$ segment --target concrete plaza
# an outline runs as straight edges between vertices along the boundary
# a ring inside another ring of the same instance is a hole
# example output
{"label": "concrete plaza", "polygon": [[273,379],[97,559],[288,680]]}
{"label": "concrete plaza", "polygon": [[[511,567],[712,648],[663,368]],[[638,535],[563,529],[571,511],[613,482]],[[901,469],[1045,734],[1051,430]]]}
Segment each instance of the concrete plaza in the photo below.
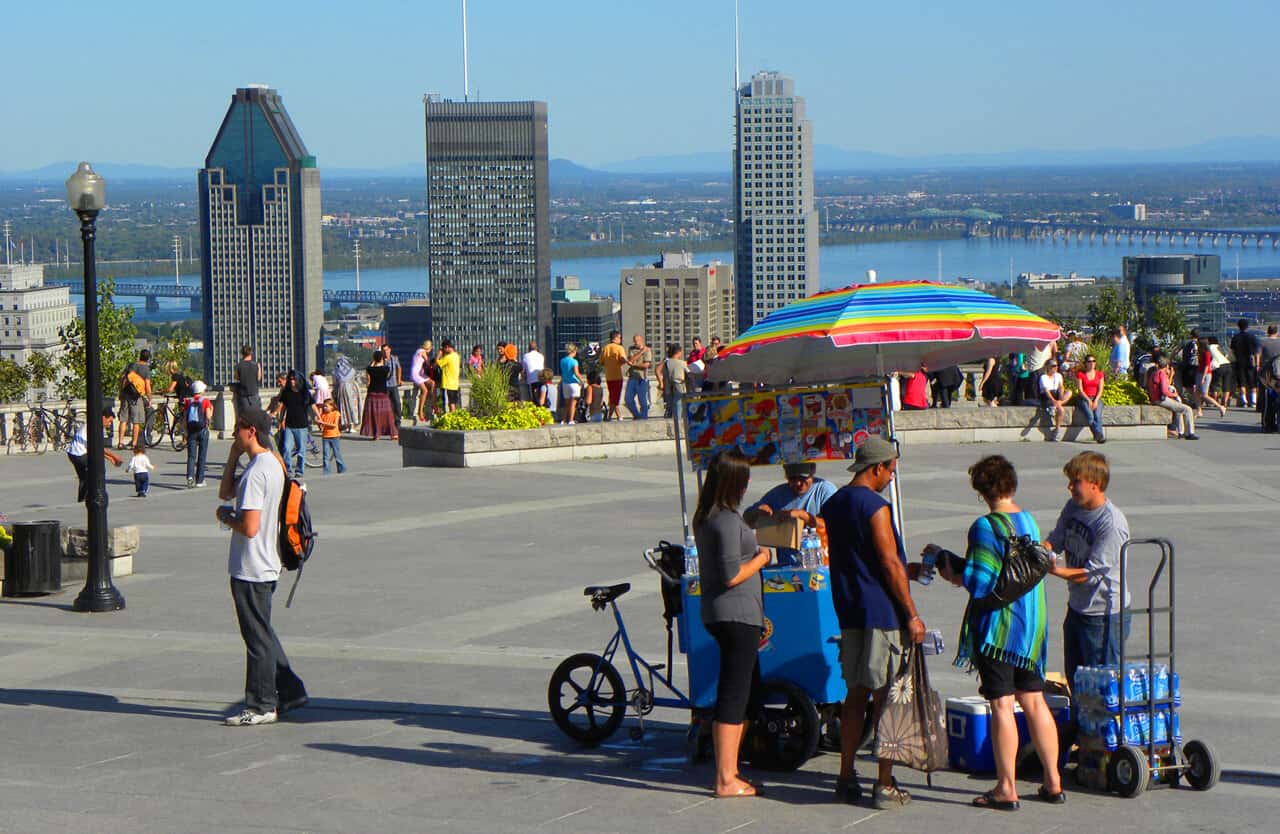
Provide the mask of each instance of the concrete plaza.
{"label": "concrete plaza", "polygon": [[[1130,800],[1073,789],[1065,808],[1034,802],[1035,782],[1020,782],[1025,804],[1019,813],[978,812],[967,804],[991,782],[957,773],[898,773],[916,799],[907,809],[884,814],[829,802],[836,756],[822,753],[794,774],[746,773],[768,785],[768,797],[745,802],[710,799],[711,765],[684,763],[682,713],[657,709],[642,741],[630,741],[625,727],[600,749],[580,750],[560,734],[547,714],[546,685],[553,667],[568,654],[601,649],[613,625],[581,596],[583,585],[631,580],[635,588],[620,601],[637,647],[655,662],[666,650],[657,579],[639,559],[643,548],[680,535],[674,459],[596,460],[477,469],[401,469],[399,448],[388,442],[344,441],[347,475],[310,475],[312,509],[322,538],[291,610],[283,608],[290,576],[276,596],[275,626],[312,697],[311,706],[273,726],[231,729],[218,723],[242,694],[244,649],[236,629],[225,572],[227,535],[213,519],[216,480],[228,444],[214,441],[209,488],[186,490],[182,455],[159,449],[151,498],[137,500],[120,470],[108,470],[111,524],[139,524],[143,534],[134,575],[117,580],[128,609],[96,616],[71,612],[76,587],[55,596],[0,600],[0,832],[263,832],[570,831],[574,832],[885,831],[1273,831],[1272,805],[1280,796],[1280,714],[1274,518],[1280,501],[1280,437],[1258,433],[1255,415],[1233,410],[1225,420],[1205,419],[1199,442],[1113,442],[1101,448],[1113,461],[1112,499],[1126,512],[1136,537],[1167,536],[1177,544],[1178,640],[1183,736],[1210,741],[1223,765],[1223,780],[1212,792],[1158,790]],[[1009,443],[908,448],[902,468],[908,550],[933,540],[957,550],[980,508],[963,470],[983,453],[1006,453],[1020,468],[1019,500],[1048,529],[1066,497],[1062,463],[1089,444]],[[57,519],[80,526],[73,472],[64,455],[0,457],[0,510],[12,520]],[[949,666],[965,595],[943,583],[912,588],[928,626],[944,631],[949,652],[929,667],[943,696],[975,694],[977,682]],[[1065,586],[1050,581],[1050,669],[1060,668]],[[756,470],[751,497],[780,480],[777,471]],[[1148,575],[1151,551],[1138,551],[1132,575]],[[830,463],[819,473],[842,484],[848,473]],[[677,654],[676,682],[688,681]]]}

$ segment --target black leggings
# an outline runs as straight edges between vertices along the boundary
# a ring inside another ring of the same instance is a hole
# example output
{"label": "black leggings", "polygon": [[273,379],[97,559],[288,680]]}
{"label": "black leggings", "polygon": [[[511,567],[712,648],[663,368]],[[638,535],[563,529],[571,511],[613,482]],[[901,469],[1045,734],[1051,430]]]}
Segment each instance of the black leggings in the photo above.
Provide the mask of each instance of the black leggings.
{"label": "black leggings", "polygon": [[759,626],[736,622],[717,622],[708,624],[706,628],[716,641],[720,650],[720,661],[717,697],[713,720],[727,724],[741,724],[745,720],[749,705],[758,691],[760,680],[758,655],[761,633]]}

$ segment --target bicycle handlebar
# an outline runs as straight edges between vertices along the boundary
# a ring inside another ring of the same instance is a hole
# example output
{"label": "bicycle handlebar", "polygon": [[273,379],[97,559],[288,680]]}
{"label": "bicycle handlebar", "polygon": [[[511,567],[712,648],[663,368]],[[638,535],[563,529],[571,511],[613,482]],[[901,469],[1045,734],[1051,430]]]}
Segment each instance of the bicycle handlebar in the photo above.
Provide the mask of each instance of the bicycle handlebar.
{"label": "bicycle handlebar", "polygon": [[681,580],[679,576],[673,576],[658,563],[655,558],[655,554],[659,552],[660,548],[648,548],[643,553],[643,557],[649,567],[660,575],[661,580],[666,583],[677,586],[681,585]]}

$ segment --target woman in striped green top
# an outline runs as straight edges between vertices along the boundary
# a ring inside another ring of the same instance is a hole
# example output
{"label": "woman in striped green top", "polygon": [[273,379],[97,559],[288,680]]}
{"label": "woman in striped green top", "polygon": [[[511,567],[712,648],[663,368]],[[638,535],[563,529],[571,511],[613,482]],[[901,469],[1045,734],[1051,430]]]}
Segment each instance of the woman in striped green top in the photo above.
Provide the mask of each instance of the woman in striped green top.
{"label": "woman in striped green top", "polygon": [[[997,771],[996,787],[973,800],[974,806],[1010,811],[1020,808],[1015,782],[1015,762],[1019,738],[1014,717],[1014,701],[1021,705],[1035,747],[1043,765],[1044,779],[1037,796],[1043,801],[1058,805],[1065,801],[1058,766],[1058,741],[1056,725],[1043,697],[1047,634],[1047,621],[1043,582],[1010,605],[990,611],[976,611],[972,604],[965,610],[955,665],[979,672],[980,693],[991,705],[991,736]],[[972,486],[992,511],[971,524],[964,560],[939,558],[941,576],[969,591],[971,600],[984,597],[994,588],[1008,549],[1008,538],[1027,535],[1039,542],[1040,532],[1033,517],[1014,502],[1018,479],[1013,465],[1002,456],[994,455],[981,459],[969,469]]]}

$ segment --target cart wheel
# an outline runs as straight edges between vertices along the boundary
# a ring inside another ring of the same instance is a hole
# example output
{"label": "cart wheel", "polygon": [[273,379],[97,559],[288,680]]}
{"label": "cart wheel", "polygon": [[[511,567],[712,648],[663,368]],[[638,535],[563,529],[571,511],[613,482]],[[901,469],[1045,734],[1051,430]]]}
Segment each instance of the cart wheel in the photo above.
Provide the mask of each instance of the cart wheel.
{"label": "cart wheel", "polygon": [[593,653],[581,653],[569,657],[559,665],[551,677],[548,689],[548,702],[551,715],[556,725],[569,737],[587,746],[595,746],[615,732],[624,717],[627,706],[626,693],[622,679],[612,664]]}
{"label": "cart wheel", "polygon": [[816,753],[820,729],[820,719],[812,699],[798,686],[790,682],[774,680],[762,683],[760,695],[761,706],[753,717],[749,727],[745,747],[747,760],[758,768],[789,771],[796,769]]}
{"label": "cart wheel", "polygon": [[1131,745],[1123,745],[1112,752],[1107,772],[1108,787],[1123,797],[1130,798],[1143,793],[1148,787],[1150,774],[1145,755],[1137,748]]}
{"label": "cart wheel", "polygon": [[1220,776],[1220,765],[1211,748],[1204,742],[1197,740],[1190,740],[1182,747],[1187,763],[1185,777],[1189,786],[1196,790],[1205,791],[1215,786]]}

